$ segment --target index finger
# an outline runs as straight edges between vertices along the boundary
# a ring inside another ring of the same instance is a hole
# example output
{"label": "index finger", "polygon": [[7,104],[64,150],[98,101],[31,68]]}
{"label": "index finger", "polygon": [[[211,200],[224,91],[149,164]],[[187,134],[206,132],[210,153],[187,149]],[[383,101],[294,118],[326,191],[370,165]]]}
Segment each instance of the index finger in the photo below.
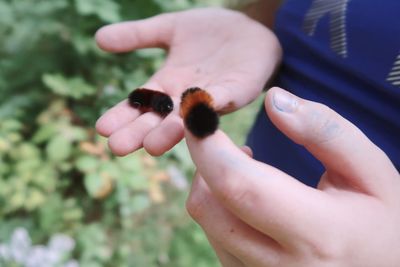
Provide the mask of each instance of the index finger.
{"label": "index finger", "polygon": [[104,26],[97,31],[95,36],[97,44],[104,50],[111,52],[128,52],[139,48],[156,47],[165,47],[169,44],[173,29],[173,23],[174,17],[167,13],[165,14],[161,14],[150,18],[134,21],[122,22]]}
{"label": "index finger", "polygon": [[318,190],[308,187],[281,171],[273,167],[254,160],[250,158],[232,143],[230,139],[221,131],[201,140],[194,137],[187,131],[185,131],[186,140],[191,156],[198,170],[202,175],[212,192],[226,208],[246,223],[271,237],[281,244],[295,245],[299,242],[304,243],[314,242],[320,238],[324,229],[316,226],[327,221],[324,217],[329,206],[328,197]]}
{"label": "index finger", "polygon": [[110,109],[99,118],[96,123],[96,130],[99,134],[103,136],[108,137],[114,132],[121,128],[129,122],[133,121],[141,115],[140,111],[131,107],[126,99],[125,99]]}

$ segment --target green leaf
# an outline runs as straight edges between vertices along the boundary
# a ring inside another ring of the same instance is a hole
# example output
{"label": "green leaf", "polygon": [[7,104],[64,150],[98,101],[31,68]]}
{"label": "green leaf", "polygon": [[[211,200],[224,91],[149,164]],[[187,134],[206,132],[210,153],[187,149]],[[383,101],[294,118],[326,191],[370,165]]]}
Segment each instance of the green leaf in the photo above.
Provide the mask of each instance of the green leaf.
{"label": "green leaf", "polygon": [[8,205],[7,205],[11,210],[20,208],[20,207],[24,205],[25,201],[25,190],[18,190],[15,194],[11,196],[11,197],[8,201]]}
{"label": "green leaf", "polygon": [[64,210],[63,215],[63,219],[66,221],[74,221],[82,219],[83,215],[84,215],[82,210],[81,209],[77,207],[72,207],[74,208],[69,208]]}
{"label": "green leaf", "polygon": [[147,194],[136,194],[132,197],[131,197],[127,203],[123,203],[120,208],[120,212],[121,216],[126,217],[130,217],[135,214],[142,212],[151,206],[151,202]]}
{"label": "green leaf", "polygon": [[106,175],[98,173],[90,173],[85,175],[84,180],[84,184],[87,191],[91,197],[95,198],[99,198],[103,197],[103,192],[108,189],[112,189],[112,183],[109,177]]}
{"label": "green leaf", "polygon": [[71,97],[75,99],[81,99],[82,97],[94,94],[97,89],[87,83],[80,77],[65,78],[62,74],[45,74],[41,77],[43,82],[53,93],[63,96],[67,96]]}
{"label": "green leaf", "polygon": [[149,180],[142,174],[136,174],[124,173],[119,179],[118,181],[122,183],[130,189],[133,190],[147,190],[149,187]]}
{"label": "green leaf", "polygon": [[96,171],[100,163],[98,158],[91,156],[84,155],[84,156],[79,157],[76,162],[76,167],[81,171],[84,173],[90,173]]}
{"label": "green leaf", "polygon": [[40,152],[39,148],[34,145],[34,144],[26,142],[27,143],[23,143],[13,148],[13,158],[14,158],[18,160],[23,160],[38,159],[40,156]]}
{"label": "green leaf", "polygon": [[135,52],[137,56],[144,58],[159,58],[164,56],[165,55],[165,51],[159,48],[148,48],[144,49],[141,49]]}
{"label": "green leaf", "polygon": [[106,22],[116,22],[121,20],[119,12],[119,7],[118,3],[110,0],[87,0],[83,1],[79,0],[75,0],[75,5],[77,10],[79,14],[84,15],[97,15],[101,19]]}
{"label": "green leaf", "polygon": [[49,193],[53,193],[56,189],[56,187],[58,183],[59,174],[56,170],[56,168],[49,163],[42,162],[41,166],[35,171],[34,175],[34,179],[32,180],[32,184],[42,189],[44,192]]}
{"label": "green leaf", "polygon": [[12,132],[21,130],[23,126],[21,122],[17,120],[9,119],[5,119],[7,120],[2,120],[0,123],[0,131],[5,132]]}
{"label": "green leaf", "polygon": [[34,135],[32,139],[33,142],[36,143],[41,143],[48,140],[57,133],[57,129],[55,125],[53,124],[43,124],[39,129]]}
{"label": "green leaf", "polygon": [[127,171],[133,174],[141,173],[142,169],[142,165],[138,153],[134,153],[127,156],[119,158],[117,158],[117,161],[121,168],[122,169]]}
{"label": "green leaf", "polygon": [[42,78],[43,81],[45,85],[55,93],[60,95],[67,96],[70,94],[70,89],[67,80],[60,74],[44,74]]}
{"label": "green leaf", "polygon": [[87,139],[87,130],[83,129],[83,128],[71,126],[70,124],[66,124],[62,129],[62,136],[63,136],[70,141],[82,141]]}
{"label": "green leaf", "polygon": [[25,207],[27,210],[31,210],[31,211],[35,209],[45,202],[46,200],[46,196],[40,191],[34,188],[30,190],[29,189],[28,194],[25,203]]}
{"label": "green leaf", "polygon": [[88,52],[92,51],[97,52],[98,47],[96,45],[94,41],[93,43],[93,37],[91,36],[84,35],[77,33],[72,37],[72,41],[71,39],[73,45],[78,52],[79,54],[86,55]]}
{"label": "green leaf", "polygon": [[99,172],[102,173],[109,175],[109,177],[113,178],[114,179],[119,179],[120,175],[121,175],[121,171],[119,167],[115,162],[116,161],[108,161],[102,163],[99,169]]}
{"label": "green leaf", "polygon": [[71,152],[72,145],[70,141],[64,137],[60,135],[53,137],[47,145],[46,147],[46,151],[48,159],[53,162],[61,162],[65,160],[70,156]]}
{"label": "green leaf", "polygon": [[97,173],[91,173],[84,176],[84,184],[86,189],[90,196],[94,197],[96,193],[101,188],[102,184],[102,180],[101,176]]}
{"label": "green leaf", "polygon": [[40,228],[43,231],[48,232],[52,232],[59,231],[63,227],[62,212],[61,212],[64,208],[64,203],[59,194],[53,194],[48,197],[46,202],[39,208],[39,216],[38,216]]}
{"label": "green leaf", "polygon": [[12,22],[13,17],[12,16],[12,10],[9,4],[3,1],[1,1],[0,4],[0,23],[7,26],[11,24]]}
{"label": "green leaf", "polygon": [[133,213],[138,213],[143,211],[148,208],[151,204],[150,200],[148,196],[144,194],[138,194],[133,197],[130,204],[132,209]]}
{"label": "green leaf", "polygon": [[82,266],[102,266],[105,264],[100,264],[100,262],[104,262],[110,258],[112,254],[112,252],[108,244],[108,238],[106,235],[106,230],[103,226],[99,224],[93,223],[80,229],[78,237],[78,243],[81,248],[81,254]]}

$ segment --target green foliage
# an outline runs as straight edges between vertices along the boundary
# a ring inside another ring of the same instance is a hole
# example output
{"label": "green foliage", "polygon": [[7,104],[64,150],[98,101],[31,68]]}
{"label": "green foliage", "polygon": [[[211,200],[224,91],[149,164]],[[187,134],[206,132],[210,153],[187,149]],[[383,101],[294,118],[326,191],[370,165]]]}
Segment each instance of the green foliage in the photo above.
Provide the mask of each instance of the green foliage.
{"label": "green foliage", "polygon": [[177,10],[207,4],[219,4],[223,1],[177,0],[171,1],[151,0],[147,1],[131,0],[35,0],[0,0],[0,107],[0,243],[8,242],[15,227],[27,228],[34,244],[45,244],[55,233],[63,233],[72,237],[77,243],[72,255],[83,266],[217,266],[215,256],[202,232],[186,215],[184,204],[188,189],[177,185],[173,174],[166,170],[174,164],[188,176],[191,172],[191,162],[183,144],[164,157],[156,160],[141,152],[122,158],[114,158],[108,150],[105,139],[96,135],[93,128],[96,120],[106,109],[123,99],[134,88],[142,85],[161,63],[164,55],[161,51],[152,49],[121,55],[113,55],[102,52],[96,47],[93,36],[98,28],[109,23],[143,18],[163,12]]}

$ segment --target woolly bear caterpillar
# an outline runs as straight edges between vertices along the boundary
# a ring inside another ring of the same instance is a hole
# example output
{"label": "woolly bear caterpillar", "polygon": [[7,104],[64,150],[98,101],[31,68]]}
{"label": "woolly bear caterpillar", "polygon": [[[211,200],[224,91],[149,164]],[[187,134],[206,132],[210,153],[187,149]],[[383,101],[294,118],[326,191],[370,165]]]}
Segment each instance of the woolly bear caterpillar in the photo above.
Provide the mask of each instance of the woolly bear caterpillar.
{"label": "woolly bear caterpillar", "polygon": [[199,138],[203,138],[214,133],[217,130],[219,122],[219,118],[218,114],[215,110],[213,105],[213,100],[210,94],[203,90],[197,87],[187,89],[182,95],[181,98],[180,110],[180,114],[184,121],[185,127],[195,136]]}
{"label": "woolly bear caterpillar", "polygon": [[170,96],[162,92],[143,88],[138,88],[131,92],[128,97],[129,104],[133,107],[138,109],[142,112],[147,112],[151,111],[155,112],[161,116],[165,117],[167,115],[173,110],[173,102]]}

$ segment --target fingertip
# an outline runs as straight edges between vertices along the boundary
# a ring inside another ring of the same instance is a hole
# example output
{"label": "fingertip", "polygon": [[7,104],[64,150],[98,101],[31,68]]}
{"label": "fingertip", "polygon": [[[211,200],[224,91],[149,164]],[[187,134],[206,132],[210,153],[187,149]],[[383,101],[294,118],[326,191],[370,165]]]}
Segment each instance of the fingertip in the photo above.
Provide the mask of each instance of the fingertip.
{"label": "fingertip", "polygon": [[103,116],[101,116],[96,122],[95,126],[96,132],[102,136],[107,137],[109,137],[110,136],[112,132],[110,128],[109,128],[105,122],[105,120]]}
{"label": "fingertip", "polygon": [[252,149],[248,146],[242,146],[241,149],[243,152],[251,158],[253,158],[253,153]]}
{"label": "fingertip", "polygon": [[96,131],[101,135],[105,137],[109,137],[113,133],[136,119],[141,115],[140,111],[129,106],[128,101],[124,100],[104,113],[104,114],[100,116],[96,122],[95,127]]}
{"label": "fingertip", "polygon": [[125,140],[121,135],[121,134],[117,132],[117,133],[111,135],[108,140],[108,145],[113,154],[117,156],[122,157],[127,155],[141,148],[141,146],[135,143],[130,143],[123,140]]}
{"label": "fingertip", "polygon": [[275,92],[281,88],[278,87],[273,87],[269,89],[268,89],[265,95],[264,104],[266,109],[268,110],[270,106],[270,103],[272,103],[272,99],[274,92]]}
{"label": "fingertip", "polygon": [[161,124],[150,132],[145,138],[143,142],[143,146],[148,153],[153,156],[160,156],[162,155],[171,149],[184,137],[183,126],[183,122],[179,117],[175,115],[171,115],[166,118]]}
{"label": "fingertip", "polygon": [[94,35],[94,38],[97,44],[100,44],[102,39],[102,34],[104,27],[105,27],[107,26],[103,26],[98,29],[96,31]]}
{"label": "fingertip", "polygon": [[119,147],[120,147],[118,140],[115,136],[111,135],[108,140],[108,146],[112,153],[117,156],[125,156],[127,153],[125,151],[121,151]]}
{"label": "fingertip", "polygon": [[155,148],[151,146],[146,146],[144,143],[143,147],[148,154],[154,157],[159,157],[163,155],[164,155],[165,152],[168,152],[161,149]]}
{"label": "fingertip", "polygon": [[271,115],[271,112],[276,112],[280,115],[289,114],[295,113],[298,109],[300,103],[300,99],[286,90],[278,87],[273,87],[267,91],[264,103],[267,113]]}
{"label": "fingertip", "polygon": [[121,22],[105,26],[99,29],[95,34],[95,39],[99,47],[105,51],[118,53],[119,52],[127,52],[135,50],[135,49],[151,47],[159,47],[163,48],[168,46],[172,33],[173,24],[169,16],[165,14],[142,20]]}
{"label": "fingertip", "polygon": [[126,34],[129,33],[128,22],[120,22],[122,23],[117,23],[104,26],[97,30],[94,37],[97,44],[104,51],[117,53],[122,52],[128,52],[132,50],[134,46],[134,41],[132,36]]}
{"label": "fingertip", "polygon": [[107,25],[102,27],[97,30],[94,36],[97,46],[103,50],[109,51],[108,50],[108,42],[110,29],[110,25]]}
{"label": "fingertip", "polygon": [[334,111],[325,105],[315,102],[303,99],[281,88],[275,87],[271,88],[265,102],[267,114],[276,127],[282,131],[286,135],[295,142],[304,146],[317,145],[339,137],[345,129],[351,128],[351,125],[342,117]]}
{"label": "fingertip", "polygon": [[[137,115],[133,116],[126,116],[126,119],[123,115],[125,114],[120,114],[121,112],[114,113],[115,108],[114,110],[110,110],[103,114],[96,122],[95,127],[97,132],[101,135],[105,137],[108,137],[114,132],[123,126],[124,124],[129,122],[129,121],[134,119]],[[117,116],[120,115],[120,117]]]}

